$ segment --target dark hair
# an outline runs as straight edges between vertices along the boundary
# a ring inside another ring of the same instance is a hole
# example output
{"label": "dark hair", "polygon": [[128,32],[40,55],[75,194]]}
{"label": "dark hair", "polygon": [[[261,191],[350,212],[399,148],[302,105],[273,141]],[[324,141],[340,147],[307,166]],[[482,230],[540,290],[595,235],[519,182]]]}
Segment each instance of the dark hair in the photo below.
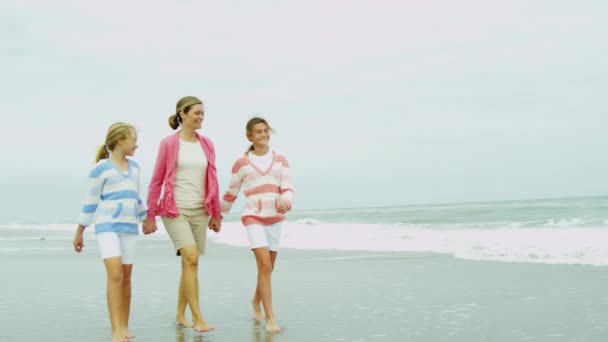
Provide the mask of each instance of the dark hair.
{"label": "dark hair", "polygon": [[[274,132],[270,125],[268,123],[264,118],[258,117],[253,117],[247,122],[246,127],[246,135],[248,138],[251,133],[252,135],[253,127],[257,124],[261,123],[265,124],[268,129],[272,132]],[[254,146],[252,143],[246,152],[249,152],[254,150]]]}

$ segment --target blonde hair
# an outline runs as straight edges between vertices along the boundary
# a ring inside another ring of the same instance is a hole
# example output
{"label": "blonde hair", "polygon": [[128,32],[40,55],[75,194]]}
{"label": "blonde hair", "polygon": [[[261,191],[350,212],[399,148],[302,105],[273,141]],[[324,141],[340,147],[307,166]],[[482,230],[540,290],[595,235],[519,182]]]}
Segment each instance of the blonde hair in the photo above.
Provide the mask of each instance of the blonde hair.
{"label": "blonde hair", "polygon": [[118,141],[125,139],[131,136],[135,131],[135,127],[126,123],[118,122],[111,125],[108,130],[106,135],[105,144],[99,147],[96,154],[95,163],[99,162],[99,160],[109,158],[109,152],[114,150]]}
{"label": "blonde hair", "polygon": [[[246,134],[248,138],[253,132],[253,127],[257,124],[261,123],[265,124],[269,131],[274,132],[274,131],[265,119],[260,117],[253,117],[247,122],[246,127]],[[254,150],[254,146],[252,143],[249,148],[248,148],[246,152],[249,152]]]}
{"label": "blonde hair", "polygon": [[178,101],[176,105],[176,112],[169,117],[168,122],[170,127],[175,130],[181,125],[182,121],[180,113],[184,113],[187,114],[190,110],[192,106],[199,104],[203,104],[201,100],[196,97],[192,96],[185,96]]}

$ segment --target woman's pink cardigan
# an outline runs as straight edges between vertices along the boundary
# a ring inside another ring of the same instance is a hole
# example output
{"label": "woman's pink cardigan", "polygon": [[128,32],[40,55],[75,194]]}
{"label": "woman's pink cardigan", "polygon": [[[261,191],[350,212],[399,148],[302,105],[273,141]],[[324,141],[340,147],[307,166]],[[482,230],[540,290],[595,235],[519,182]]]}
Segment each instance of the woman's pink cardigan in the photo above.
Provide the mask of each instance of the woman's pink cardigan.
{"label": "woman's pink cardigan", "polygon": [[[157,216],[177,217],[180,214],[174,197],[174,188],[179,150],[179,130],[178,132],[166,137],[161,141],[156,162],[148,191],[147,206],[148,206],[147,219],[153,219]],[[205,183],[205,197],[203,206],[209,216],[216,218],[222,218],[221,214],[219,198],[219,189],[217,177],[217,172],[215,164],[215,153],[213,144],[210,139],[199,134],[196,134],[200,142],[208,161]]]}

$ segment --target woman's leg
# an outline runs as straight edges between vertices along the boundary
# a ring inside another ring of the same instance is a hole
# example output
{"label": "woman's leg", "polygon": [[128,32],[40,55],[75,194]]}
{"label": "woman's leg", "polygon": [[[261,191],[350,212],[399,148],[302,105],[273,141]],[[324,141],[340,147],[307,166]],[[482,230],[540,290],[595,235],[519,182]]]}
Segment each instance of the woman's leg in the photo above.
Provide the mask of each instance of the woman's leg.
{"label": "woman's leg", "polygon": [[193,327],[195,330],[200,332],[212,330],[214,327],[205,322],[201,313],[199,305],[199,292],[198,271],[199,251],[196,246],[188,246],[180,249],[180,252],[182,260],[182,269],[181,282],[183,285],[183,293],[187,303],[190,307],[192,313]]}
{"label": "woman's leg", "polygon": [[272,306],[271,281],[272,265],[270,253],[267,247],[253,249],[253,252],[255,256],[258,269],[257,286],[257,291],[261,299],[264,308],[266,323],[266,332],[279,332],[280,330],[279,326],[277,325]]}
{"label": "woman's leg", "polygon": [[189,328],[193,327],[193,323],[187,320],[185,314],[188,302],[186,296],[185,289],[184,276],[180,277],[180,282],[178,295],[178,299],[176,319],[176,323]]}
{"label": "woman's leg", "polygon": [[[181,255],[181,250],[195,243],[191,232],[190,224],[187,218],[183,213],[187,211],[180,208],[180,215],[174,218],[168,217],[162,217],[163,223],[167,232],[171,238],[177,251],[177,256]],[[186,319],[185,311],[188,304],[186,293],[186,286],[184,273],[184,259],[182,254],[182,274],[180,278],[176,317],[176,324],[188,327],[193,327],[192,323]]]}
{"label": "woman's leg", "polygon": [[[207,331],[215,328],[206,323],[202,316],[199,305],[199,293],[198,270],[199,255],[203,253],[206,240],[206,232],[208,219],[203,209],[188,209],[180,208],[180,215],[175,218],[162,217],[164,225],[181,257],[181,263],[182,271],[180,279],[176,317],[176,322],[180,325],[191,327],[198,331]],[[192,323],[186,320],[185,310],[188,305],[192,313]]]}

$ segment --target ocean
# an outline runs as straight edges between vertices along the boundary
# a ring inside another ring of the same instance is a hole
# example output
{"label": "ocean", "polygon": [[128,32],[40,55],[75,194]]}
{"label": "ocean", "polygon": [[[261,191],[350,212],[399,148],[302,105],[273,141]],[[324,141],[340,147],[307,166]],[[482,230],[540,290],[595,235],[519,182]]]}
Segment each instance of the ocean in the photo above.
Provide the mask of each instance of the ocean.
{"label": "ocean", "polygon": [[[199,270],[201,307],[206,320],[217,327],[215,331],[200,334],[174,325],[174,318],[180,271],[180,262],[165,231],[139,237],[133,276],[133,294],[130,327],[138,336],[135,341],[217,342],[244,341],[260,342],[355,341],[467,342],[562,341],[595,342],[608,339],[608,297],[606,293],[608,254],[608,197],[597,197],[457,204],[295,211],[289,214],[283,230],[282,246],[273,275],[273,302],[282,334],[267,334],[252,318],[250,303],[257,277],[254,258],[247,247],[246,235],[236,213],[226,216],[220,234],[209,233],[206,253],[200,260]],[[78,254],[72,249],[74,222],[5,222],[0,225],[0,317],[0,341],[108,341],[110,329],[107,315],[105,289],[106,276],[93,233],[85,232],[85,250]]]}
{"label": "ocean", "polygon": [[[309,250],[423,252],[438,253],[461,259],[554,264],[574,264],[600,266],[608,266],[608,245],[603,242],[608,240],[608,197],[571,198],[407,206],[331,209],[299,211],[289,213],[283,229],[282,247]],[[45,238],[45,232],[56,231],[71,232],[76,226],[68,220],[43,223],[26,222],[2,222],[0,226],[0,246],[0,253],[10,253],[19,250],[14,246],[6,244],[10,241]],[[220,234],[209,234],[209,242],[233,246],[247,246],[247,240],[237,214],[230,214],[225,219]],[[159,233],[141,238],[169,239],[161,226]],[[66,234],[65,239],[71,239],[73,234]],[[44,218],[37,217],[36,222],[43,222]],[[53,234],[54,240],[62,236]]]}

